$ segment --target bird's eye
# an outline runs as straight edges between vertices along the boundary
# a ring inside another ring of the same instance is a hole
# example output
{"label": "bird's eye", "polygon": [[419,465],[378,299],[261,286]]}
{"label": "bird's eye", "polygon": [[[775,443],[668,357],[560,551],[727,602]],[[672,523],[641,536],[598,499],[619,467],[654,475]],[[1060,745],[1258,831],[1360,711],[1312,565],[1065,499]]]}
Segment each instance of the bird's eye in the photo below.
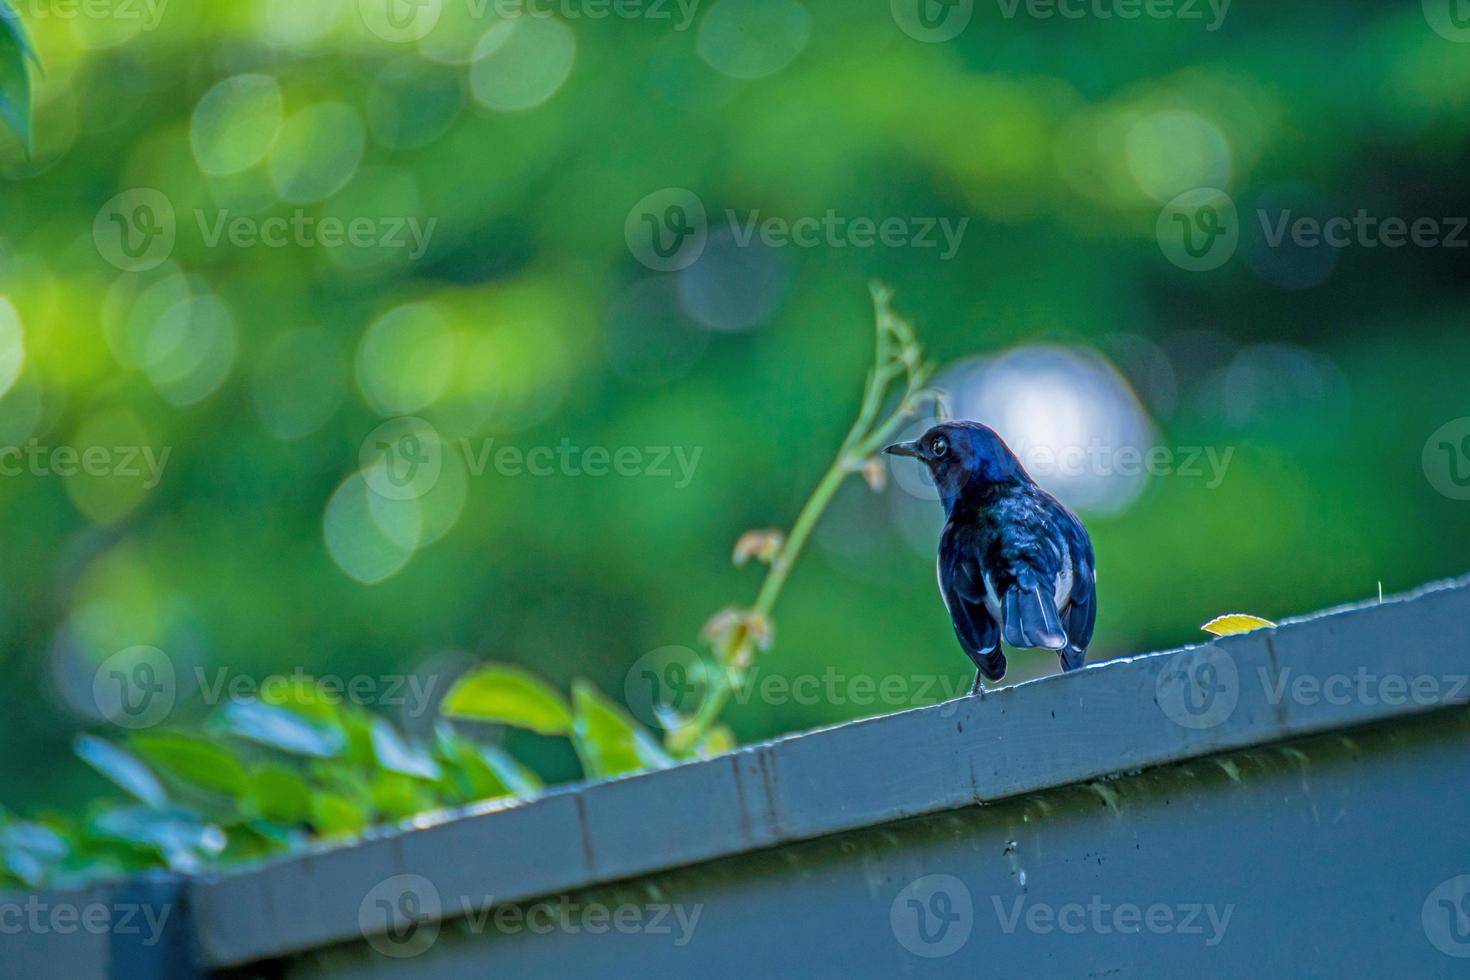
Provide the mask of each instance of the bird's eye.
{"label": "bird's eye", "polygon": [[935,458],[940,458],[945,456],[948,450],[948,445],[947,440],[942,437],[936,437],[931,443],[931,452]]}

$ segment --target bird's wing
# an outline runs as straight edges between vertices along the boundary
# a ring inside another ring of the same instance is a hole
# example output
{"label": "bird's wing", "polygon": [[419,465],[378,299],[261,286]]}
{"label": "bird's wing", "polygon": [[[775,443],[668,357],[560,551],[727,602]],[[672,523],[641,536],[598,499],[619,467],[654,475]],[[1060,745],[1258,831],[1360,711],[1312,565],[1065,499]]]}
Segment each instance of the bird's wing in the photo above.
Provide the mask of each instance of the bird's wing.
{"label": "bird's wing", "polygon": [[1096,616],[1096,578],[1093,552],[1089,536],[1078,518],[1069,512],[1072,533],[1068,536],[1068,546],[1072,555],[1073,577],[1069,604],[1064,614],[1064,623],[1068,640],[1066,647],[1060,653],[1063,670],[1068,671],[1082,667],[1086,661],[1086,653],[1092,637]]}
{"label": "bird's wing", "polygon": [[991,681],[999,680],[1006,671],[1006,659],[1000,647],[998,626],[985,607],[984,584],[970,532],[947,528],[940,547],[938,569],[940,590],[961,646],[980,672]]}
{"label": "bird's wing", "polygon": [[1060,650],[1067,645],[1068,638],[1059,612],[1067,606],[1066,596],[1057,594],[1069,568],[1070,556],[1065,535],[1057,520],[1067,512],[1053,512],[1061,506],[1038,490],[1032,493],[1021,493],[999,502],[992,513],[997,531],[997,545],[987,557],[987,571],[992,591],[1000,600],[1004,642],[1014,647]]}

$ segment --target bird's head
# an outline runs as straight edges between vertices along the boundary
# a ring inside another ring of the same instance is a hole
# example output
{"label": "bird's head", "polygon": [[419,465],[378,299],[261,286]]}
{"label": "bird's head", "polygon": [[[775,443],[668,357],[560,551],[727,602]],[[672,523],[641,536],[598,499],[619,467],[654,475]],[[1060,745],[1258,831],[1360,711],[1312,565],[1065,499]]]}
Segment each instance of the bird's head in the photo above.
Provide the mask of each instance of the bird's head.
{"label": "bird's head", "polygon": [[916,458],[925,464],[947,508],[951,507],[967,488],[973,492],[989,485],[1027,479],[1024,469],[1017,458],[996,432],[983,424],[970,421],[954,421],[934,426],[917,439],[886,446],[884,453]]}

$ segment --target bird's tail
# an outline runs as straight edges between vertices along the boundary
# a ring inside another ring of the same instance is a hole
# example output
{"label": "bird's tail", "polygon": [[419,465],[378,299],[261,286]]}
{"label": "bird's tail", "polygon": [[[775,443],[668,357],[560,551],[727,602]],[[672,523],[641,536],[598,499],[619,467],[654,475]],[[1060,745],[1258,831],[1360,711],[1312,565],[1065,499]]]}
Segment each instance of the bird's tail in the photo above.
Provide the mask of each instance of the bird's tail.
{"label": "bird's tail", "polygon": [[1008,589],[1004,599],[1005,624],[1004,629],[1004,641],[1013,647],[1042,648],[1059,651],[1067,645],[1068,638],[1061,624],[1052,595],[1046,592],[1032,576],[1026,576]]}

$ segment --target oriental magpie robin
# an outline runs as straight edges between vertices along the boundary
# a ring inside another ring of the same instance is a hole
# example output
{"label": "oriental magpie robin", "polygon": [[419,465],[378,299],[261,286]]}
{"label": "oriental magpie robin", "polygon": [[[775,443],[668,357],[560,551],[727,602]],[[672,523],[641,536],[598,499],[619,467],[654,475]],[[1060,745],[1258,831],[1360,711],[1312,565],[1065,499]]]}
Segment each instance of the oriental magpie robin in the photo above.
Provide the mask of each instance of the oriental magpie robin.
{"label": "oriental magpie robin", "polygon": [[982,678],[999,681],[1007,667],[1000,641],[1017,648],[1042,648],[1057,651],[1064,672],[1083,667],[1096,616],[1094,555],[1087,530],[1074,514],[1032,480],[1014,454],[993,430],[977,422],[957,421],[934,426],[917,440],[887,446],[885,453],[916,458],[926,465],[941,497],[947,519],[939,545],[937,571],[940,590],[962,648],[979,669],[972,693],[983,693]]}

